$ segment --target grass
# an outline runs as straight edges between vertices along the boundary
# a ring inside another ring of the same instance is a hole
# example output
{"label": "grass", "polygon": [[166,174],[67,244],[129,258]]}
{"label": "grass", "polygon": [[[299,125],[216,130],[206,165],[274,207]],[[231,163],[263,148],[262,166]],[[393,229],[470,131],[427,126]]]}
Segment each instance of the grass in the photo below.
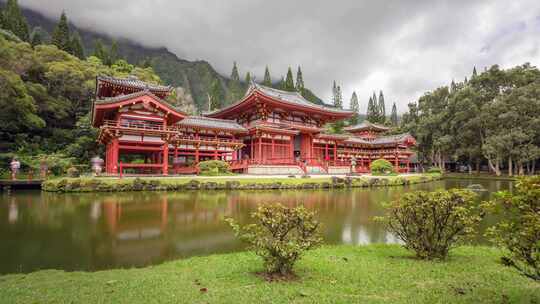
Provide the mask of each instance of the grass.
{"label": "grass", "polygon": [[0,298],[7,303],[204,303],[538,303],[540,299],[540,283],[528,279],[498,262],[501,255],[499,250],[487,247],[461,247],[451,252],[451,258],[444,262],[419,261],[398,245],[381,245],[353,246],[341,245],[324,247],[307,253],[295,268],[300,279],[288,282],[267,282],[254,273],[263,269],[261,260],[252,253],[246,252],[193,258],[169,262],[156,266],[137,269],[122,269],[93,272],[67,272],[55,270],[47,270],[26,274],[7,275],[0,277]]}

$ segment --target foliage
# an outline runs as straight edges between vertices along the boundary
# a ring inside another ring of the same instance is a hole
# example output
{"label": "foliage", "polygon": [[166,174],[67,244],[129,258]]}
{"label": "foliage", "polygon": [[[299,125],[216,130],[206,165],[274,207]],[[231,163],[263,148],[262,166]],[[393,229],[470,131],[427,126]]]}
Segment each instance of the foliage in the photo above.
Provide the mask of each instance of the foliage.
{"label": "foliage", "polygon": [[69,28],[66,15],[64,10],[61,15],[60,19],[53,32],[52,37],[52,44],[56,45],[59,49],[67,52],[71,53],[72,49],[71,46],[72,46]]}
{"label": "foliage", "polygon": [[335,83],[337,82],[335,80],[333,83],[332,93],[333,91],[333,103],[334,107],[339,108],[343,108],[343,99],[341,89],[341,87]]}
{"label": "foliage", "polygon": [[250,249],[263,258],[265,269],[268,274],[288,275],[292,274],[294,265],[304,252],[317,246],[323,241],[320,235],[320,224],[315,218],[314,212],[309,211],[302,206],[293,208],[289,208],[279,204],[263,204],[258,207],[257,211],[252,214],[255,223],[241,227],[230,218],[228,222],[239,237],[250,245]]}
{"label": "foliage", "polygon": [[294,83],[293,75],[292,72],[291,67],[288,67],[288,72],[287,70],[286,78],[283,89],[286,91],[290,91],[292,92],[296,90]]}
{"label": "foliage", "polygon": [[384,159],[378,159],[374,161],[373,161],[370,166],[370,170],[373,175],[382,175],[394,173],[394,168],[392,164],[388,161]]}
{"label": "foliage", "polygon": [[78,58],[58,49],[56,46],[40,44],[32,48],[29,44],[6,39],[0,35],[0,106],[3,110],[0,114],[0,141],[4,150],[18,155],[31,155],[61,153],[68,157],[76,157],[79,162],[86,164],[92,155],[99,152],[96,141],[96,130],[91,128],[89,114],[95,88],[96,75],[104,74],[119,77],[125,77],[132,74],[145,81],[159,84],[160,80],[151,68],[141,68],[119,61],[111,67],[104,66],[98,58],[91,56],[84,60]]}
{"label": "foliage", "polygon": [[84,59],[85,55],[84,54],[84,48],[82,44],[81,38],[77,31],[71,36],[70,45],[70,49],[72,54],[80,59]]}
{"label": "foliage", "polygon": [[473,167],[479,172],[481,163],[487,163],[491,171],[497,175],[501,175],[504,166],[508,171],[508,175],[529,173],[534,174],[536,161],[540,156],[540,130],[537,126],[540,122],[540,72],[537,68],[528,63],[504,70],[495,65],[477,75],[475,68],[470,80],[457,83],[453,82],[448,86],[441,87],[425,94],[415,103],[410,103],[408,113],[404,114],[400,128],[402,132],[408,132],[416,138],[419,161],[426,165],[434,164],[442,169],[446,161],[453,161]]}
{"label": "foliage", "polygon": [[75,167],[69,167],[66,172],[68,177],[75,178],[76,178],[80,176],[80,174],[79,170]]}
{"label": "foliage", "polygon": [[398,117],[396,104],[394,101],[392,108],[390,119],[390,120],[392,127],[397,127],[398,125]]}
{"label": "foliage", "polygon": [[404,247],[415,252],[417,257],[423,259],[446,258],[450,249],[460,242],[473,235],[485,212],[485,206],[476,202],[474,193],[468,190],[453,189],[449,190],[440,190],[432,192],[418,191],[404,194],[401,198],[385,205],[388,210],[388,215],[378,219],[386,224],[388,230],[405,243]]}
{"label": "foliage", "polygon": [[488,234],[496,244],[507,249],[510,255],[506,259],[507,264],[511,265],[526,276],[536,280],[540,280],[540,176],[532,176],[534,177],[522,178],[516,183],[513,193],[507,192],[500,192],[493,202],[500,217],[501,221],[495,226],[488,230]]}
{"label": "foliage", "polygon": [[297,74],[296,79],[296,91],[302,93],[305,88],[302,71],[301,70],[300,66],[298,66]]}
{"label": "foliage", "polygon": [[204,161],[200,162],[198,166],[199,166],[200,174],[203,175],[220,175],[229,174],[231,171],[228,163],[224,161],[216,160],[207,160],[209,161]]}
{"label": "foliage", "polygon": [[353,91],[350,102],[350,110],[354,112],[354,115],[350,118],[349,123],[351,125],[355,125],[359,123],[359,103],[357,95],[355,91]]}
{"label": "foliage", "polygon": [[268,66],[266,66],[265,69],[263,83],[263,85],[270,87],[272,86],[272,82]]}
{"label": "foliage", "polygon": [[7,0],[6,6],[4,10],[0,12],[1,16],[0,17],[1,22],[0,26],[4,29],[11,32],[24,41],[29,41],[29,28],[27,22],[25,18],[22,14],[18,4],[16,0]]}

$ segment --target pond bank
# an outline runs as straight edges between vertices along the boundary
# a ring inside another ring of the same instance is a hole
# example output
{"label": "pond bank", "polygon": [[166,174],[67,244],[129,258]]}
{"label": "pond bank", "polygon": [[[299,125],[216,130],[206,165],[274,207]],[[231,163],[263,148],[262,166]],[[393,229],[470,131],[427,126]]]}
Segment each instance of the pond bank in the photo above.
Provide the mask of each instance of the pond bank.
{"label": "pond bank", "polygon": [[487,247],[459,247],[451,252],[450,259],[444,262],[432,262],[416,260],[411,253],[396,245],[342,246],[325,246],[307,253],[294,268],[300,279],[287,282],[267,282],[254,273],[262,270],[262,262],[256,255],[247,252],[199,257],[173,261],[150,267],[89,272],[67,272],[56,270],[45,270],[31,273],[0,276],[0,297],[8,303],[28,303],[32,302],[55,303],[71,302],[90,303],[145,303],[157,301],[165,303],[373,303],[536,303],[540,298],[540,284],[520,275],[510,267],[503,266],[499,261],[501,254],[499,250]]}
{"label": "pond bank", "polygon": [[108,192],[131,191],[171,191],[194,190],[260,190],[283,189],[326,189],[356,187],[372,187],[399,186],[429,182],[441,179],[441,174],[411,174],[410,175],[388,176],[356,176],[338,177],[320,176],[309,178],[271,177],[247,177],[243,176],[211,177],[169,177],[163,178],[157,177],[119,178],[59,178],[45,181],[42,185],[43,191],[56,192]]}
{"label": "pond bank", "polygon": [[489,174],[482,173],[478,174],[474,173],[473,174],[463,173],[444,173],[443,176],[445,178],[463,179],[478,180],[490,180],[511,181],[516,181],[518,177],[514,176],[497,176]]}

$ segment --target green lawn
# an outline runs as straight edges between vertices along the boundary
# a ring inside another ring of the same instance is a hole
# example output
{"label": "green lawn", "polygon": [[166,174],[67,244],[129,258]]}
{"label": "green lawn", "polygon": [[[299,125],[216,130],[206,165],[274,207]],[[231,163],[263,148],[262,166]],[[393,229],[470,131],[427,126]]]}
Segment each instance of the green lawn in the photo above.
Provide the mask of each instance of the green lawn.
{"label": "green lawn", "polygon": [[124,269],[94,272],[68,272],[48,270],[27,274],[8,275],[0,277],[0,301],[7,303],[238,303],[540,303],[540,284],[522,276],[512,269],[501,265],[498,261],[501,255],[497,249],[482,247],[462,247],[452,251],[450,260],[443,262],[427,262],[414,259],[412,255],[397,245],[370,245],[357,247],[351,246],[329,246],[309,252],[295,268],[300,280],[290,282],[267,282],[255,274],[263,268],[259,258],[248,252],[193,258],[169,262],[156,266],[139,269]]}

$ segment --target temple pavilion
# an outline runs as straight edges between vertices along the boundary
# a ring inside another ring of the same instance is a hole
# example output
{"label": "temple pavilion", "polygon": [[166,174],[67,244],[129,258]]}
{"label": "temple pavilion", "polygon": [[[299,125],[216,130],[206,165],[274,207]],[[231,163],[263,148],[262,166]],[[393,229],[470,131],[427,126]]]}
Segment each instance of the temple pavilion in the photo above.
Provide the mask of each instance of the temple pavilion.
{"label": "temple pavilion", "polygon": [[145,83],[133,77],[122,79],[99,75],[96,80],[96,98],[92,107],[92,125],[100,129],[98,141],[105,146],[105,172],[110,175],[135,174],[192,174],[198,172],[198,162],[206,160],[221,160],[229,162],[233,171],[255,174],[298,174],[311,173],[344,174],[354,172],[368,172],[371,161],[381,158],[391,161],[399,172],[409,172],[409,161],[415,141],[410,134],[384,135],[389,131],[387,127],[367,122],[345,128],[346,134],[326,134],[323,128],[325,124],[350,118],[354,113],[350,111],[311,103],[298,93],[279,90],[252,83],[242,99],[221,109],[206,113],[201,116],[189,116],[164,100],[172,91],[171,87]]}

